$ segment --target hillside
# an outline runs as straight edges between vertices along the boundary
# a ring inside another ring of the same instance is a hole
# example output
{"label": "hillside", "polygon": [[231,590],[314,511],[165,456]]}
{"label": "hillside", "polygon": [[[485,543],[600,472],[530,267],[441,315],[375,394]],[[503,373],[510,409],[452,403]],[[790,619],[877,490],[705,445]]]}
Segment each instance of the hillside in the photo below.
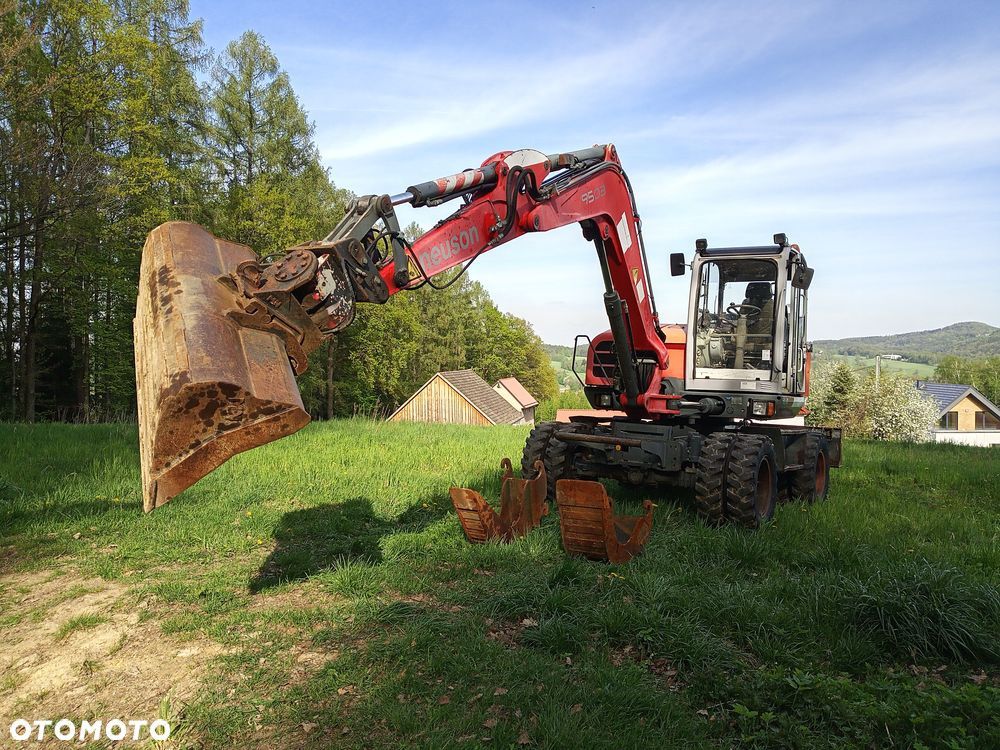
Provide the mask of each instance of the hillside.
{"label": "hillside", "polygon": [[854,356],[868,358],[880,354],[900,354],[912,362],[933,364],[945,355],[953,355],[965,358],[977,358],[1000,355],[1000,328],[981,322],[960,322],[943,328],[881,336],[858,337],[835,340],[820,340],[813,342],[817,354]]}
{"label": "hillside", "polygon": [[[573,347],[553,344],[542,344],[544,349],[556,374],[557,382],[562,390],[578,390],[582,391],[582,387],[572,371]],[[578,365],[582,374],[585,363],[581,362]],[[581,353],[585,352],[581,348]]]}
{"label": "hillside", "polygon": [[[967,359],[1000,356],[1000,328],[981,322],[961,322],[941,328],[881,336],[855,337],[836,340],[818,340],[814,342],[814,356],[819,360],[845,361],[855,369],[874,368],[875,355],[897,354],[904,356],[905,361],[882,360],[885,370],[899,373],[912,378],[932,378],[936,364],[943,356],[952,355]],[[561,387],[575,389],[580,387],[571,371],[572,347],[545,343],[544,348],[556,372]]]}

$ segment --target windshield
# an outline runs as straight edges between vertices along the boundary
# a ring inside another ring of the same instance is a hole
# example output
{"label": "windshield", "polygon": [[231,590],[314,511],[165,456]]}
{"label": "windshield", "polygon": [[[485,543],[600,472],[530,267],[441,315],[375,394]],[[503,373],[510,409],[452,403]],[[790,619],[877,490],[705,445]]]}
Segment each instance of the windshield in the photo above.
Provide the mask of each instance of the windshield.
{"label": "windshield", "polygon": [[695,377],[736,378],[770,379],[772,364],[775,286],[778,266],[769,260],[727,259],[702,264],[696,319]]}

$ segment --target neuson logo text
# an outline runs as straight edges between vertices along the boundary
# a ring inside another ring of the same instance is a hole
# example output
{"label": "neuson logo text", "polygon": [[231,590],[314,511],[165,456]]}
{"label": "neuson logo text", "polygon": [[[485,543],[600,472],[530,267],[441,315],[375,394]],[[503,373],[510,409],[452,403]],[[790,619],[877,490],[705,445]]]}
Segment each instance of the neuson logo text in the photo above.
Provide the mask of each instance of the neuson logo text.
{"label": "neuson logo text", "polygon": [[52,720],[48,719],[29,721],[25,719],[16,719],[10,724],[9,731],[11,739],[18,742],[40,741],[54,738],[61,741],[74,742],[97,741],[103,738],[115,742],[127,740],[137,741],[147,739],[162,741],[170,738],[171,728],[169,722],[159,719],[153,721],[112,719],[107,721],[98,719],[91,721],[83,720],[78,724],[68,719]]}
{"label": "neuson logo text", "polygon": [[420,254],[420,264],[425,269],[435,269],[446,261],[456,256],[463,251],[467,250],[480,241],[479,230],[474,226],[470,226],[467,230],[463,230],[445,239],[431,247],[430,250]]}

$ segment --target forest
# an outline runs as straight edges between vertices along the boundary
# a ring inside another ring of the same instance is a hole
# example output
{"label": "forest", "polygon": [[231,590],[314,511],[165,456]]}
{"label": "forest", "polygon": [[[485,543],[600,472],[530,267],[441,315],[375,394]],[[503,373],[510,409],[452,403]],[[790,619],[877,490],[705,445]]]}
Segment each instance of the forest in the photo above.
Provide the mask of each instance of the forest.
{"label": "forest", "polygon": [[[336,223],[353,196],[324,166],[313,138],[314,127],[279,62],[260,34],[249,30],[216,54],[207,48],[184,0],[0,0],[0,419],[91,421],[135,418],[132,328],[140,254],[147,231],[167,220],[195,221],[219,236],[250,245],[261,257],[325,235]],[[499,311],[483,287],[465,275],[443,292],[424,289],[395,297],[383,306],[362,306],[355,324],[315,353],[300,385],[306,407],[316,417],[382,413],[405,398],[437,370],[472,367],[488,380],[514,375],[541,401],[555,396],[558,389],[549,359],[528,322]],[[413,238],[421,230],[413,224],[406,230]]]}

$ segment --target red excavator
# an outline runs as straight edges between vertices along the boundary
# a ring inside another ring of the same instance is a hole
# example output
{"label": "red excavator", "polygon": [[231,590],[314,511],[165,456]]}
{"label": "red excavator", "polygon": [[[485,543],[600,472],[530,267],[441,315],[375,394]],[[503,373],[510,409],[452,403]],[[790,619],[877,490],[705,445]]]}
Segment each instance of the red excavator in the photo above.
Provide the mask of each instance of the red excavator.
{"label": "red excavator", "polygon": [[[583,388],[596,414],[536,425],[526,440],[521,464],[525,482],[545,474],[546,496],[566,495],[559,503],[564,542],[575,523],[581,533],[567,548],[595,557],[609,557],[607,550],[648,534],[652,513],[629,520],[614,516],[600,479],[647,487],[670,484],[693,487],[698,513],[710,524],[734,523],[752,528],[771,517],[779,496],[819,500],[826,497],[830,467],[840,466],[841,430],[786,424],[803,411],[808,388],[810,347],[806,340],[807,290],[814,275],[799,247],[777,233],[767,245],[717,248],[697,239],[690,264],[681,252],[670,255],[671,275],[692,274],[687,323],[661,325],[656,311],[639,218],[630,184],[612,144],[552,155],[532,150],[503,151],[487,158],[480,167],[409,187],[399,194],[362,196],[351,203],[341,223],[323,240],[296,246],[274,260],[261,259],[248,247],[218,239],[194,223],[170,222],[152,230],[144,247],[135,328],[135,341],[144,503],[146,511],[159,507],[235,454],[297,431],[309,421],[295,384],[309,353],[352,322],[357,303],[383,304],[394,294],[424,286],[443,287],[441,273],[459,267],[463,272],[479,255],[522,236],[576,223],[595,248],[605,287],[603,298],[611,329],[592,338],[577,336],[574,369],[581,342],[587,342]],[[436,206],[457,199],[461,207],[411,244],[401,233],[394,206]],[[521,485],[507,495],[532,498],[535,506],[506,516],[539,520],[539,492]],[[470,504],[465,515],[489,512]]]}

